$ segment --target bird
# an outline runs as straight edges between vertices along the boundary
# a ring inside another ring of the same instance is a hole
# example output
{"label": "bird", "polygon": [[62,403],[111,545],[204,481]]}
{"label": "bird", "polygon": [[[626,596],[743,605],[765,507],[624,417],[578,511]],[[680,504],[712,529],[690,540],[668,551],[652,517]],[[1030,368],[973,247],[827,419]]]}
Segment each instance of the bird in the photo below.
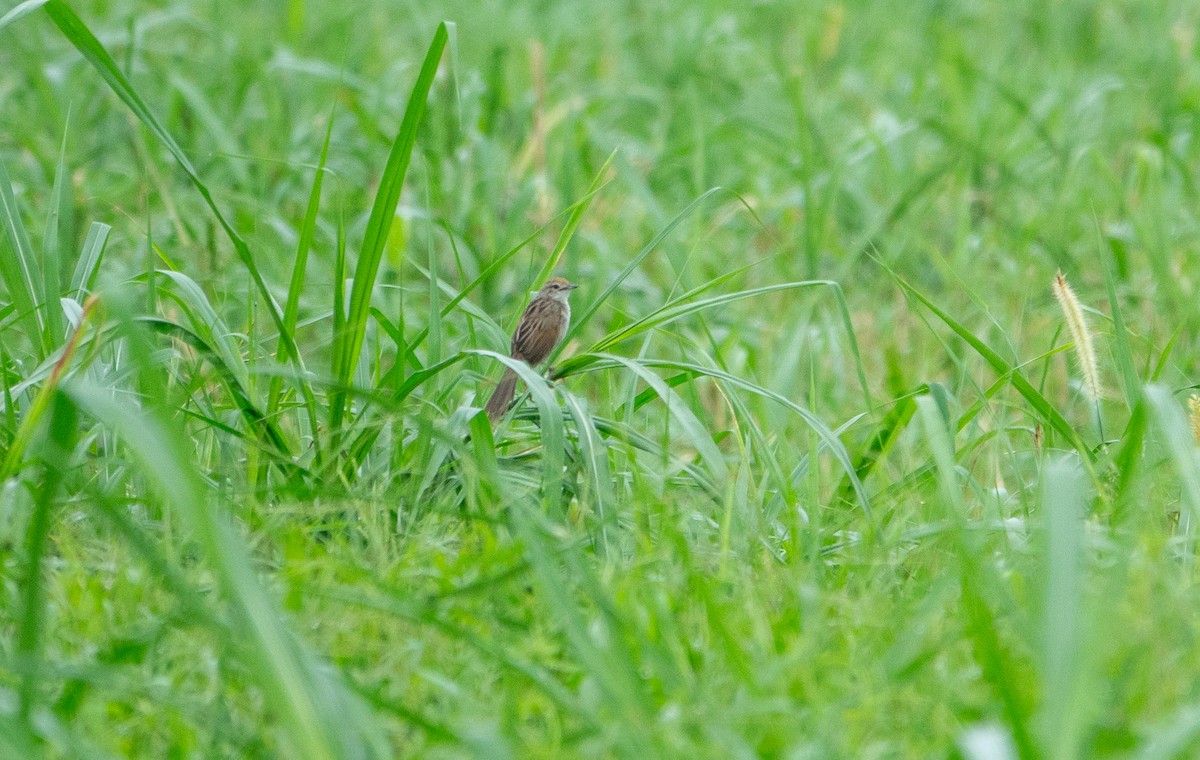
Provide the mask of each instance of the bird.
{"label": "bird", "polygon": [[[541,364],[562,340],[569,326],[571,311],[568,299],[570,292],[578,287],[560,276],[548,279],[524,311],[513,335],[509,355],[536,367]],[[493,423],[507,411],[514,397],[518,374],[507,367],[485,408],[488,418]]]}

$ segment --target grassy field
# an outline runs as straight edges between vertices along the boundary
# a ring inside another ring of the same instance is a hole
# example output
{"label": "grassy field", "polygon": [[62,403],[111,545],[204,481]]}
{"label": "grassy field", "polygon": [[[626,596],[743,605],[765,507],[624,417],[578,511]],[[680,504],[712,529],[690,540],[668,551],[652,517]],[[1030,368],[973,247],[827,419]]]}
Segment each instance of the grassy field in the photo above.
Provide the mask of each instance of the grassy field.
{"label": "grassy field", "polygon": [[[0,1],[0,758],[927,758],[1188,758],[1200,755],[1200,595],[1195,535],[1200,512],[1200,401],[1191,402],[1200,356],[1200,75],[1197,2],[892,0],[866,3],[307,2]],[[548,376],[525,368],[517,407],[493,429],[481,412],[528,294],[555,273],[576,282],[573,327]]]}

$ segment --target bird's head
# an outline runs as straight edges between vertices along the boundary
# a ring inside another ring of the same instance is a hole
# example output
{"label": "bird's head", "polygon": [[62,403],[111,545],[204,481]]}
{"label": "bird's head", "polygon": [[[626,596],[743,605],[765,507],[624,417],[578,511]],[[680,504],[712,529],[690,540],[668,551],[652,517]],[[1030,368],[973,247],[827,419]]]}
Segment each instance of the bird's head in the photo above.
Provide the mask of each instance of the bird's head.
{"label": "bird's head", "polygon": [[569,283],[566,279],[559,277],[555,277],[546,281],[539,292],[539,297],[545,297],[550,298],[566,304],[570,292],[579,286]]}

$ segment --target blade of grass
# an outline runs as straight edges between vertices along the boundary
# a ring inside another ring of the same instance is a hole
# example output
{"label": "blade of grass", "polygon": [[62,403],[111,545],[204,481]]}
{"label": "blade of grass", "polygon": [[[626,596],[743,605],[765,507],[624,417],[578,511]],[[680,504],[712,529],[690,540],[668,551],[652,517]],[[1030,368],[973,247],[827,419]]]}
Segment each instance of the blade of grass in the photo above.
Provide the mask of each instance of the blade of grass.
{"label": "blade of grass", "polygon": [[76,409],[68,399],[55,389],[51,394],[49,405],[48,435],[42,456],[44,464],[25,538],[25,569],[21,598],[21,608],[16,639],[16,651],[23,660],[24,671],[20,686],[18,713],[22,720],[29,720],[38,698],[38,686],[42,679],[39,674],[38,664],[43,648],[43,624],[44,586],[42,576],[42,562],[49,536],[54,504],[76,445],[78,430]]}
{"label": "blade of grass", "polygon": [[1111,311],[1114,334],[1115,361],[1121,380],[1128,410],[1132,410],[1140,398],[1142,385],[1137,376],[1128,334],[1117,294],[1115,273],[1110,251],[1102,246],[1099,253],[1103,268],[1106,289]]}
{"label": "blade of grass", "polygon": [[[344,329],[335,335],[333,351],[337,379],[347,385],[354,376],[365,337],[372,294],[385,247],[391,228],[429,93],[448,39],[448,22],[442,22],[438,26],[408,100],[404,116],[388,157],[366,228],[355,271]],[[334,398],[331,428],[338,429],[344,412],[343,398]]]}
{"label": "blade of grass", "polygon": [[45,345],[51,350],[58,347],[66,338],[63,325],[63,313],[59,300],[62,287],[61,278],[62,260],[60,228],[69,200],[65,178],[66,151],[70,120],[70,110],[64,129],[51,192],[42,244],[42,306],[44,313],[46,335],[44,337]]}
{"label": "blade of grass", "polygon": [[0,272],[26,335],[36,350],[38,359],[44,359],[50,350],[45,339],[46,335],[43,316],[38,307],[44,300],[39,285],[41,278],[36,256],[21,217],[4,161],[0,158],[0,224],[4,229],[11,250],[8,255],[0,255]]}
{"label": "blade of grass", "polygon": [[513,331],[529,299],[528,291],[538,291],[556,268],[566,248],[574,236],[595,195],[606,182],[605,177],[616,154],[615,149],[609,155],[595,176],[585,195],[585,201],[574,206],[553,249],[526,292],[526,296],[521,300],[520,305],[511,318],[508,333]]}
{"label": "blade of grass", "polygon": [[84,242],[82,250],[72,275],[68,289],[68,296],[81,303],[85,300],[87,294],[91,288],[103,256],[107,241],[112,228],[107,224],[93,222],[90,226]]}
{"label": "blade of grass", "polygon": [[989,585],[989,571],[980,557],[987,555],[974,546],[967,531],[968,525],[949,429],[932,396],[924,395],[916,398],[919,417],[936,467],[940,496],[951,521],[960,564],[963,609],[966,617],[965,624],[986,679],[998,693],[1008,726],[1012,732],[1021,760],[1037,760],[1040,756],[1028,727],[1027,710],[1017,686],[1017,672],[999,636],[996,618],[985,590]]}
{"label": "blade of grass", "polygon": [[[707,376],[735,387],[777,402],[799,416],[829,448],[849,479],[863,512],[869,517],[871,513],[870,501],[865,488],[856,473],[848,452],[837,436],[825,423],[808,409],[773,391],[721,370],[688,363],[654,359],[642,359],[635,362],[645,368],[661,367],[684,372],[694,376]],[[635,361],[611,355],[587,355],[609,361],[616,365],[627,366]],[[594,371],[602,366],[589,367],[587,371]]]}
{"label": "blade of grass", "polygon": [[[21,469],[26,448],[33,439],[34,435],[62,380],[79,344],[80,337],[96,302],[93,298],[85,306],[83,317],[63,349],[59,358],[54,364],[44,384],[38,390],[32,402],[22,418],[0,469],[0,481],[6,480],[14,475]],[[8,407],[11,408],[11,399],[8,399]]]}
{"label": "blade of grass", "polygon": [[[336,113],[331,109],[328,119],[327,127],[300,231],[293,268],[284,310],[284,329],[288,330],[294,344],[298,320],[299,302],[306,275],[308,258],[314,238],[328,153]],[[298,376],[296,385],[304,396],[314,450],[320,453],[321,447],[318,439],[319,429],[315,397],[310,385]],[[278,411],[283,378],[276,377],[271,380],[266,408],[268,416],[273,416]],[[278,362],[283,363],[288,360],[281,341],[275,357]],[[303,362],[298,360],[299,371],[303,372]]]}
{"label": "blade of grass", "polygon": [[14,23],[21,18],[37,10],[49,0],[28,0],[18,4],[2,17],[0,17],[0,30]]}
{"label": "blade of grass", "polygon": [[1188,427],[1184,414],[1167,389],[1159,385],[1150,385],[1144,389],[1155,422],[1164,439],[1166,449],[1175,466],[1183,503],[1190,513],[1193,521],[1200,522],[1200,458],[1197,454],[1196,441]]}
{"label": "blade of grass", "polygon": [[1060,460],[1049,463],[1042,479],[1041,510],[1045,540],[1045,565],[1042,693],[1047,725],[1053,727],[1047,738],[1047,755],[1057,758],[1082,757],[1092,699],[1080,688],[1085,654],[1083,648],[1086,639],[1087,623],[1083,616],[1082,597],[1086,582],[1083,551],[1086,498],[1086,480],[1076,461]]}
{"label": "blade of grass", "polygon": [[245,367],[241,367],[241,373],[227,363],[225,355],[197,333],[171,321],[155,317],[138,317],[137,321],[158,332],[183,342],[204,358],[222,380],[248,425],[271,451],[284,468],[293,475],[296,471],[287,441],[273,420],[258,409],[249,395],[243,382]]}

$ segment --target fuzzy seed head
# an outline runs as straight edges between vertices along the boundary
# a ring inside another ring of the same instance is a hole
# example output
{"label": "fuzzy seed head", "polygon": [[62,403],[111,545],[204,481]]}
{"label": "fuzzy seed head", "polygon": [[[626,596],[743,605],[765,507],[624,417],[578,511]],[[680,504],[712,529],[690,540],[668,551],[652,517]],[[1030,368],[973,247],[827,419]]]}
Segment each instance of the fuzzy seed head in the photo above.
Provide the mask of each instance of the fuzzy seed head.
{"label": "fuzzy seed head", "polygon": [[1200,446],[1200,395],[1193,394],[1188,399],[1187,403],[1189,423],[1195,440]]}
{"label": "fuzzy seed head", "polygon": [[1069,332],[1072,338],[1083,381],[1084,390],[1093,402],[1099,400],[1102,394],[1098,365],[1091,334],[1087,324],[1082,305],[1061,271],[1056,274],[1052,286],[1053,293],[1061,308]]}

